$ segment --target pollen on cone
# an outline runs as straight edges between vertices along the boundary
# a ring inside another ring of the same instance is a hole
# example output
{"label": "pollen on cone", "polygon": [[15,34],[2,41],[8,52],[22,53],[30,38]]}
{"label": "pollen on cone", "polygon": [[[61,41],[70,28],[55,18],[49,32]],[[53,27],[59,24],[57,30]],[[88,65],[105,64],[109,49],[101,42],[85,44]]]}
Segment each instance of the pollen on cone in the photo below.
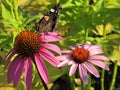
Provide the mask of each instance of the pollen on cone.
{"label": "pollen on cone", "polygon": [[15,39],[14,47],[17,53],[24,56],[30,56],[37,52],[39,50],[41,41],[40,40],[39,36],[36,34],[30,31],[24,31],[20,33]]}
{"label": "pollen on cone", "polygon": [[75,62],[79,62],[80,63],[84,62],[88,59],[89,55],[89,51],[88,51],[83,48],[77,48],[73,51],[72,56],[72,57]]}

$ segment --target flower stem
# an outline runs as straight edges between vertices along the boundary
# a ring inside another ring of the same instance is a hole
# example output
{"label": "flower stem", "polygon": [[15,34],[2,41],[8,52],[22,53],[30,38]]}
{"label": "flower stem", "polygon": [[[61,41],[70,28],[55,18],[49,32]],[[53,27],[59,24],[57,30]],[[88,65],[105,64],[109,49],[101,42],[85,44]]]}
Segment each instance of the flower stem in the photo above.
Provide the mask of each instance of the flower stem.
{"label": "flower stem", "polygon": [[[101,82],[101,90],[104,90],[104,81],[105,75],[105,71],[106,70],[102,69]],[[104,39],[106,39],[106,31],[105,26],[104,24],[103,36]],[[105,49],[105,48],[104,47],[104,49]]]}
{"label": "flower stem", "polygon": [[36,64],[34,58],[32,58],[33,61],[35,66],[37,69],[37,71],[42,82],[43,86],[45,90],[49,90],[46,84],[42,78],[39,72]]}
{"label": "flower stem", "polygon": [[82,90],[90,90],[91,86],[91,75],[89,73],[89,80],[88,84],[86,84],[82,83]]}
{"label": "flower stem", "polygon": [[104,90],[104,83],[105,71],[106,70],[102,69],[101,82],[101,90]]}
{"label": "flower stem", "polygon": [[85,29],[85,42],[88,38],[88,36],[89,30],[87,29]]}
{"label": "flower stem", "polygon": [[[39,73],[39,75],[40,77],[45,90],[49,90],[47,86],[41,77]],[[38,69],[37,70],[38,72]]]}
{"label": "flower stem", "polygon": [[71,87],[70,85],[71,89],[71,90],[75,90],[75,88],[74,77],[70,77],[70,81]]}
{"label": "flower stem", "polygon": [[85,89],[86,85],[82,82],[82,90],[87,90]]}
{"label": "flower stem", "polygon": [[113,90],[115,84],[117,73],[117,71],[118,67],[116,63],[114,63],[114,68],[113,73],[112,80],[110,84],[109,90]]}
{"label": "flower stem", "polygon": [[91,88],[91,75],[89,73],[89,82],[87,86],[87,90],[90,90]]}

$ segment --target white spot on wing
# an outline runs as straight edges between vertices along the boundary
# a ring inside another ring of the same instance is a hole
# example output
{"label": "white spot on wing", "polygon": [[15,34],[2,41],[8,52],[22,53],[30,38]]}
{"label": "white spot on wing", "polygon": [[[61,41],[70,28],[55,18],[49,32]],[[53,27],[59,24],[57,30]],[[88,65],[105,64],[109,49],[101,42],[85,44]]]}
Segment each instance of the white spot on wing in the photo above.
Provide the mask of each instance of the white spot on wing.
{"label": "white spot on wing", "polygon": [[50,9],[51,12],[55,12],[55,9]]}

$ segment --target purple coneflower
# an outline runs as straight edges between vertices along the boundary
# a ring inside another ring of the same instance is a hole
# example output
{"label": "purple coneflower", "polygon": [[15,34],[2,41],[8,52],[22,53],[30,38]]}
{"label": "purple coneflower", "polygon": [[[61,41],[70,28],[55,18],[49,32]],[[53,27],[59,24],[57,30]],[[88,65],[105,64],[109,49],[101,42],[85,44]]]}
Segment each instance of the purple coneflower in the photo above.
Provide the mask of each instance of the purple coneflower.
{"label": "purple coneflower", "polygon": [[15,87],[17,85],[19,81],[23,71],[24,73],[24,79],[26,86],[27,90],[31,90],[30,89],[32,82],[32,61],[35,64],[41,77],[46,84],[49,83],[49,77],[47,69],[43,61],[43,59],[45,60],[54,66],[56,66],[60,63],[59,62],[56,58],[49,50],[51,50],[59,54],[61,54],[59,47],[53,44],[43,43],[46,42],[54,42],[62,39],[61,38],[59,35],[58,37],[56,32],[48,32],[47,34],[43,33],[39,35],[33,32],[25,30],[26,31],[22,31],[15,39],[14,46],[10,51],[7,56],[6,60],[5,67],[9,65],[11,58],[12,60],[12,61],[9,67],[8,72],[8,81],[9,83],[13,81]]}
{"label": "purple coneflower", "polygon": [[79,74],[83,82],[83,83],[87,84],[88,82],[88,75],[87,73],[89,72],[95,76],[96,77],[100,77],[99,73],[95,67],[93,66],[96,65],[108,71],[109,69],[109,67],[101,60],[105,60],[108,61],[110,60],[106,57],[102,55],[99,55],[103,53],[103,50],[100,49],[100,45],[91,45],[91,43],[87,41],[85,45],[79,44],[78,43],[77,47],[72,46],[68,47],[72,50],[67,50],[62,52],[66,54],[64,55],[58,56],[58,59],[62,61],[61,62],[57,67],[63,67],[67,65],[71,65],[70,71],[69,72],[69,76],[73,75],[76,71],[77,69],[79,70]]}

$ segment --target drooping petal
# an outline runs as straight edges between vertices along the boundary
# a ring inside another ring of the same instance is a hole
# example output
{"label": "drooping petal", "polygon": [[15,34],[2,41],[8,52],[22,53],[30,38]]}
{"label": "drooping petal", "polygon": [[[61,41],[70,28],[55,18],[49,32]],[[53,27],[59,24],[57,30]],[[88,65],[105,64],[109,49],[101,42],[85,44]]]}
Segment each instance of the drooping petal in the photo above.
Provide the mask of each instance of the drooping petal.
{"label": "drooping petal", "polygon": [[77,69],[78,68],[78,64],[73,64],[70,69],[69,74],[69,76],[73,75]]}
{"label": "drooping petal", "polygon": [[84,49],[88,49],[91,45],[92,44],[88,41],[87,41],[84,46]]}
{"label": "drooping petal", "polygon": [[57,58],[50,52],[46,49],[45,48],[41,48],[39,53],[41,57],[54,66],[57,66],[60,62],[61,61],[57,60]]}
{"label": "drooping petal", "polygon": [[62,39],[62,37],[54,34],[56,32],[53,32],[53,34],[48,33],[46,34],[41,34],[40,37],[41,41],[44,42],[53,42],[58,41]]}
{"label": "drooping petal", "polygon": [[99,73],[95,67],[91,64],[88,62],[84,62],[82,65],[92,74],[97,77],[100,77]]}
{"label": "drooping petal", "polygon": [[81,78],[83,82],[83,83],[87,84],[88,83],[88,79],[87,70],[82,64],[79,64],[79,73]]}
{"label": "drooping petal", "polygon": [[41,44],[42,47],[46,48],[55,52],[59,54],[61,54],[61,51],[59,47],[53,44]]}
{"label": "drooping petal", "polygon": [[5,69],[7,67],[11,59],[14,55],[16,53],[14,49],[15,48],[11,49],[8,53],[8,54],[6,58],[5,65]]}
{"label": "drooping petal", "polygon": [[8,76],[8,80],[9,84],[12,80],[14,80],[15,75],[14,77],[14,75],[18,65],[22,58],[21,56],[16,56],[14,60],[12,62],[9,68],[8,69],[7,78]]}
{"label": "drooping petal", "polygon": [[64,60],[64,61],[57,65],[57,67],[63,67],[67,65],[68,65],[69,60]]}
{"label": "drooping petal", "polygon": [[30,90],[30,88],[32,84],[32,62],[31,58],[27,58],[25,62],[24,70],[25,69],[24,79],[26,86],[27,90]]}
{"label": "drooping petal", "polygon": [[37,66],[39,72],[42,78],[47,85],[50,81],[49,82],[49,77],[47,69],[44,63],[40,57],[40,56],[36,54],[34,55],[35,59],[35,62]]}
{"label": "drooping petal", "polygon": [[101,55],[94,55],[90,57],[89,56],[89,60],[104,60],[108,61],[110,60],[106,57]]}
{"label": "drooping petal", "polygon": [[103,50],[99,49],[95,49],[91,51],[90,52],[90,56],[99,54],[103,54],[104,53]]}
{"label": "drooping petal", "polygon": [[24,67],[24,62],[25,60],[22,56],[21,59],[18,61],[15,62],[18,63],[16,69],[15,68],[14,78],[14,82],[13,80],[14,83],[15,88],[16,87],[19,81],[23,71]]}
{"label": "drooping petal", "polygon": [[96,60],[90,60],[88,61],[106,70],[109,71],[109,68],[104,62]]}

